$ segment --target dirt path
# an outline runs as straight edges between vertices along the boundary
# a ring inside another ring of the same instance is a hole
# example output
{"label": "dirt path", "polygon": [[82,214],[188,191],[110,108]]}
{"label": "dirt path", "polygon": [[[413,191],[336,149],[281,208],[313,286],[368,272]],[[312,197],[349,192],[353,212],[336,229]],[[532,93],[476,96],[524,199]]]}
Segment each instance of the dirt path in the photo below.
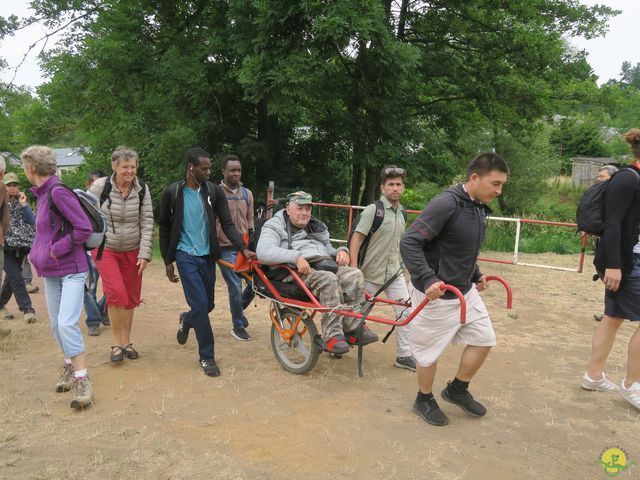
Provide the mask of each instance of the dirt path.
{"label": "dirt path", "polygon": [[[61,359],[46,320],[43,293],[32,295],[40,320],[35,326],[12,320],[13,334],[0,343],[0,479],[332,479],[427,479],[588,479],[607,478],[597,462],[603,449],[618,445],[640,463],[640,414],[616,395],[585,392],[579,386],[595,324],[591,315],[601,309],[601,287],[590,279],[592,272],[578,274],[483,263],[484,272],[504,275],[515,290],[515,309],[504,310],[504,294],[496,283],[485,296],[500,341],[473,385],[473,393],[486,404],[490,412],[484,419],[472,419],[448,404],[442,405],[452,422],[445,428],[431,427],[409,410],[417,389],[414,374],[393,367],[394,345],[377,343],[365,349],[365,378],[357,379],[355,350],[338,361],[322,355],[314,371],[302,377],[282,371],[270,348],[268,306],[264,299],[248,310],[253,341],[245,344],[232,339],[223,282],[217,284],[218,305],[212,316],[216,338],[216,354],[223,376],[209,379],[200,372],[193,336],[183,348],[175,340],[178,313],[186,308],[181,289],[166,281],[159,261],[151,264],[142,287],[145,304],[136,314],[133,338],[142,358],[113,367],[107,360],[112,339],[108,328],[98,337],[86,337],[89,366],[97,397],[94,407],[78,413],[68,407],[72,394],[53,391]],[[611,354],[609,371],[614,380],[621,380],[626,360],[626,342],[634,329],[627,321]],[[450,348],[438,366],[437,391],[454,375],[460,348]],[[544,261],[572,264],[574,257],[545,256]],[[640,465],[622,474],[619,478],[639,478]],[[381,335],[386,330],[373,327]]]}

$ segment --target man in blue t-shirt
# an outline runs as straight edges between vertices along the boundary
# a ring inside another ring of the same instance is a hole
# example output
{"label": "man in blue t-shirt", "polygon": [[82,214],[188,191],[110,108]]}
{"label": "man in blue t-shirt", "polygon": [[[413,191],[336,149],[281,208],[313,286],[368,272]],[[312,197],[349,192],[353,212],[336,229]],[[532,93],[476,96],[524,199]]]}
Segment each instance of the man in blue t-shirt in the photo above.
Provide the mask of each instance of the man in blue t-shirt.
{"label": "man in blue t-shirt", "polygon": [[207,376],[220,376],[220,370],[216,363],[214,355],[214,338],[208,314],[214,307],[215,262],[221,255],[216,232],[216,218],[218,218],[223,231],[236,250],[242,252],[247,258],[255,258],[255,253],[245,249],[243,241],[232,220],[224,192],[221,187],[208,181],[211,165],[210,155],[201,148],[195,147],[187,151],[186,158],[187,168],[185,178],[168,186],[163,192],[159,222],[160,228],[160,250],[166,266],[166,275],[171,282],[177,283],[179,279],[174,270],[173,262],[176,262],[186,300],[191,310],[179,315],[180,326],[177,332],[177,341],[182,345],[187,342],[190,329],[194,329],[199,348],[199,364]]}

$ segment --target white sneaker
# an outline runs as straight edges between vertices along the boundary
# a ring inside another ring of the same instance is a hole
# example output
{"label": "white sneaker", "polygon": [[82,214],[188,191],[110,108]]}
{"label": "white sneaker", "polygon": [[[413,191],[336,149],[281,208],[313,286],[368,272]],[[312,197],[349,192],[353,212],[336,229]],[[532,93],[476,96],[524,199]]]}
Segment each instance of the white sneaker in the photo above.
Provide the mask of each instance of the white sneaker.
{"label": "white sneaker", "polygon": [[616,384],[607,378],[604,372],[602,374],[602,378],[598,380],[594,380],[590,378],[586,372],[585,372],[582,379],[581,387],[586,390],[593,391],[613,392],[619,390]]}
{"label": "white sneaker", "polygon": [[633,406],[638,409],[640,409],[640,382],[635,382],[628,388],[625,387],[625,383],[623,379],[619,391],[622,396]]}

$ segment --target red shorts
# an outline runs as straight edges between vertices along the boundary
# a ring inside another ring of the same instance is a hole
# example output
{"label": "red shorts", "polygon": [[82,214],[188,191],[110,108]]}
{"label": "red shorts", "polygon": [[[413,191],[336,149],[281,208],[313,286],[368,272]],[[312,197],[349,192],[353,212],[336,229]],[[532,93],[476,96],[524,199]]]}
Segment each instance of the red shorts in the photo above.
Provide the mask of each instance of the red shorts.
{"label": "red shorts", "polygon": [[101,261],[97,259],[97,251],[92,255],[101,278],[104,293],[106,297],[107,304],[120,307],[127,309],[132,309],[141,304],[141,295],[142,275],[138,274],[139,267],[136,264],[138,260],[138,250],[123,252],[115,252],[106,248],[104,248]]}

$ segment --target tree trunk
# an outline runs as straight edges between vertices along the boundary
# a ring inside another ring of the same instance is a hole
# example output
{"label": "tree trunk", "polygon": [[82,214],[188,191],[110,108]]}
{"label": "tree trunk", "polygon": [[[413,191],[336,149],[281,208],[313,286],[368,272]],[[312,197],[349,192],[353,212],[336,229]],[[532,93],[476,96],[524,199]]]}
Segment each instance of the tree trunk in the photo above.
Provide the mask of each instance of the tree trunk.
{"label": "tree trunk", "polygon": [[268,104],[267,100],[262,98],[257,105],[257,136],[258,150],[256,154],[255,175],[256,185],[266,186],[269,180],[274,180],[273,176],[278,164],[279,155],[278,121],[276,116],[268,113]]}
{"label": "tree trunk", "polygon": [[372,203],[376,200],[377,195],[378,177],[378,169],[374,166],[367,166],[366,169],[365,181],[365,185],[362,194],[360,205],[368,205]]}
{"label": "tree trunk", "polygon": [[407,13],[409,0],[402,0],[400,8],[398,24],[397,35],[397,40],[403,41],[405,36],[405,32]]}
{"label": "tree trunk", "polygon": [[362,185],[362,168],[360,163],[358,159],[356,159],[354,154],[354,157],[352,167],[351,191],[350,198],[350,205],[357,205],[358,203],[361,185]]}

